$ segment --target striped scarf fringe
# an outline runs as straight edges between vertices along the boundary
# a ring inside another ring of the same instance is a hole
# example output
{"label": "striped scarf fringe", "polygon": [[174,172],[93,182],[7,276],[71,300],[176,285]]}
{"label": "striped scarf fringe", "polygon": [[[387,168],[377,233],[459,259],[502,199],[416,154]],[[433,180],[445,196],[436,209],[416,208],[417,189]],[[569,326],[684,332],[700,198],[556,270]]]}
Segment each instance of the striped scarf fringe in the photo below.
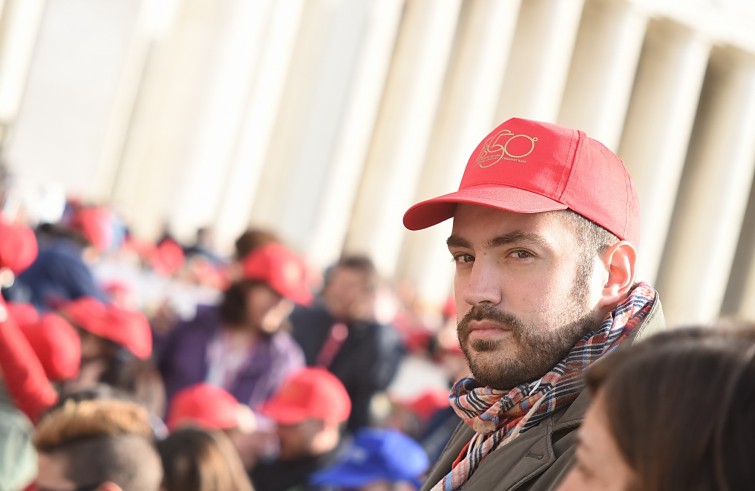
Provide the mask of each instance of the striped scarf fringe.
{"label": "striped scarf fringe", "polygon": [[526,431],[536,426],[546,417],[561,407],[568,406],[579,394],[584,386],[582,372],[589,365],[612,350],[647,318],[656,297],[656,291],[646,283],[639,283],[632,291],[629,298],[608,315],[599,328],[582,338],[572,349],[566,357],[541,378],[533,382],[520,385],[509,391],[504,391],[479,386],[473,378],[466,378],[457,382],[452,389],[449,399],[454,410],[466,424],[474,430],[475,434],[470,441],[465,457],[456,463],[448,474],[433,487],[431,491],[452,491],[460,489],[487,455],[500,446],[504,445]]}

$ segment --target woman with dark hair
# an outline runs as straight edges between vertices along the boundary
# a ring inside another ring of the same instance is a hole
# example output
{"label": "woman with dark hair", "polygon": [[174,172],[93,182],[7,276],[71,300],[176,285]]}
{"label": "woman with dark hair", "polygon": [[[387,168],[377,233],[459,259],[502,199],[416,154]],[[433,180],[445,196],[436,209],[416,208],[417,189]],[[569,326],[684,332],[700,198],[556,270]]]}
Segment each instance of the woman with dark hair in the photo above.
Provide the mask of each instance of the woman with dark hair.
{"label": "woman with dark hair", "polygon": [[194,427],[184,427],[175,431],[169,436],[156,444],[163,464],[164,476],[161,491],[252,491],[252,487],[239,457],[229,438],[222,431],[209,431]]}
{"label": "woman with dark hair", "polygon": [[241,264],[242,276],[228,287],[220,304],[200,307],[194,318],[181,322],[165,337],[158,342],[157,363],[164,380],[169,404],[179,390],[204,381],[222,387],[232,394],[238,401],[254,409],[271,396],[288,374],[304,365],[304,357],[300,348],[285,328],[288,316],[295,303],[308,303],[310,296],[301,259],[280,244],[269,244],[248,255]]}
{"label": "woman with dark hair", "polygon": [[755,325],[726,322],[714,329],[701,327],[678,329],[656,335],[641,343],[618,351],[588,369],[585,380],[595,396],[580,430],[574,467],[558,490],[629,490],[658,491],[732,490],[755,489],[755,467],[751,464],[755,451]]}

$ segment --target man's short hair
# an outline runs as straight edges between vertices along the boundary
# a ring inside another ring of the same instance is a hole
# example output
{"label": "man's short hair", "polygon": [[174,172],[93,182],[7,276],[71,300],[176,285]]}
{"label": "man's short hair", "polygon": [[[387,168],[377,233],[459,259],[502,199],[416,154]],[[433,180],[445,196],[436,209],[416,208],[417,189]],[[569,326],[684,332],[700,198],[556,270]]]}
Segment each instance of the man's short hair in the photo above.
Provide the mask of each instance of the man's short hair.
{"label": "man's short hair", "polygon": [[159,456],[154,446],[152,430],[146,410],[133,402],[114,400],[87,400],[78,402],[71,400],[47,414],[38,424],[34,439],[38,452],[63,461],[66,477],[78,486],[100,484],[108,481],[118,485],[125,491],[157,491],[162,479],[162,469]]}
{"label": "man's short hair", "polygon": [[619,241],[618,237],[604,228],[579,214],[571,210],[567,210],[552,212],[561,214],[573,228],[577,236],[579,237],[583,255],[599,254],[609,246]]}
{"label": "man's short hair", "polygon": [[348,254],[343,256],[334,264],[326,272],[324,279],[326,287],[330,279],[332,271],[339,269],[349,269],[360,272],[365,277],[365,288],[369,291],[374,292],[378,288],[380,281],[380,276],[374,263],[369,256],[362,254]]}

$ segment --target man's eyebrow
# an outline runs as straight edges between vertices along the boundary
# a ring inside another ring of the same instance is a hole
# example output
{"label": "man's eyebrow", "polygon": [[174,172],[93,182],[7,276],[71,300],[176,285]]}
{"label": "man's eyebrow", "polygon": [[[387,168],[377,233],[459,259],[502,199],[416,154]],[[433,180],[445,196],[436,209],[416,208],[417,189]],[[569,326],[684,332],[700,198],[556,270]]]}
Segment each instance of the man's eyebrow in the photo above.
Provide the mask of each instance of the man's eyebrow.
{"label": "man's eyebrow", "polygon": [[471,244],[466,240],[457,235],[450,235],[447,240],[446,243],[449,248],[453,247],[466,248],[470,248]]}
{"label": "man's eyebrow", "polygon": [[[549,243],[540,235],[532,232],[515,231],[508,233],[491,238],[487,243],[487,247],[498,247],[514,243],[528,243],[537,245],[543,247],[549,247]],[[450,235],[447,240],[446,243],[449,248],[453,247],[464,248],[471,248],[471,243],[467,240],[457,235]]]}
{"label": "man's eyebrow", "polygon": [[523,243],[521,242],[531,243],[543,247],[549,247],[548,243],[541,235],[529,232],[516,231],[497,236],[488,241],[488,247],[497,247],[514,243]]}

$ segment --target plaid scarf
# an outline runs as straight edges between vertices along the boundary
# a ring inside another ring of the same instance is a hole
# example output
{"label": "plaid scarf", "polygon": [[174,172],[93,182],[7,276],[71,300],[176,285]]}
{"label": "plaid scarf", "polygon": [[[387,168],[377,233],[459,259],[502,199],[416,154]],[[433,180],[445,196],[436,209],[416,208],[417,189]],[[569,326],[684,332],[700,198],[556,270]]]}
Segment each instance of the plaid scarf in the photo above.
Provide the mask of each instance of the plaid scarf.
{"label": "plaid scarf", "polygon": [[637,327],[646,318],[656,298],[656,291],[646,283],[639,283],[630,294],[629,298],[608,315],[599,328],[583,337],[572,349],[567,356],[541,378],[533,382],[522,384],[508,391],[504,391],[481,386],[472,378],[466,378],[457,382],[452,389],[449,399],[454,410],[475,433],[468,445],[465,456],[453,464],[451,471],[433,487],[431,491],[451,491],[459,489],[469,478],[480,463],[490,452],[507,443],[534,426],[556,410],[567,406],[578,396],[584,386],[582,372],[589,365],[613,349]]}

